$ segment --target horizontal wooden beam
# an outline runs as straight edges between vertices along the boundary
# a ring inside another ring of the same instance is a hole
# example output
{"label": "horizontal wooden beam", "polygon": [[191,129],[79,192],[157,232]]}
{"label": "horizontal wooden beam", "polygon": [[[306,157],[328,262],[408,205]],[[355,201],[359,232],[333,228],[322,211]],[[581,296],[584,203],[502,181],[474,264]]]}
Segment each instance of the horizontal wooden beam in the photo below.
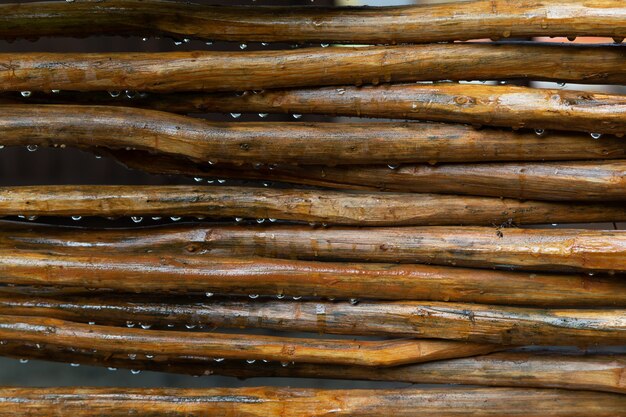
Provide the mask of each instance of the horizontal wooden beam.
{"label": "horizontal wooden beam", "polygon": [[595,0],[591,2],[580,0],[555,0],[511,4],[504,0],[478,0],[457,4],[443,4],[400,7],[352,8],[294,7],[252,7],[210,6],[176,2],[124,0],[90,1],[79,0],[68,6],[61,1],[29,4],[9,3],[0,6],[0,38],[35,38],[41,36],[83,36],[104,34],[147,35],[189,37],[228,41],[386,43],[434,42],[486,38],[554,36],[602,36],[620,38],[626,37],[626,15],[620,0]]}

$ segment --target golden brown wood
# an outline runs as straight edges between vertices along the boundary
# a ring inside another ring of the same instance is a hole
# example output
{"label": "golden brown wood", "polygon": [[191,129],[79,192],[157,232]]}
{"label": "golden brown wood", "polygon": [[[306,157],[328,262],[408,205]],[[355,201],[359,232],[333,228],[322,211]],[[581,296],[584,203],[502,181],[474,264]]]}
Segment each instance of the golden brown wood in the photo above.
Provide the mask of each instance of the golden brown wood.
{"label": "golden brown wood", "polygon": [[[149,97],[141,104],[166,111],[247,112],[294,113],[428,120],[433,121],[466,123],[478,125],[578,131],[601,134],[606,133],[622,135],[626,133],[626,96],[570,90],[542,89],[523,87],[444,83],[431,84],[409,84],[362,87],[343,86],[338,88],[317,88],[269,91],[244,94],[223,93],[219,94],[182,94],[173,96]],[[468,63],[460,68],[462,74],[473,65]],[[482,78],[467,76],[463,78]]]}
{"label": "golden brown wood", "polygon": [[22,343],[55,345],[66,348],[96,349],[123,354],[160,354],[209,358],[248,359],[261,359],[332,364],[349,364],[371,366],[389,366],[490,352],[495,349],[489,345],[471,344],[455,342],[420,340],[356,341],[324,339],[289,338],[256,335],[212,333],[196,333],[133,329],[83,324],[47,318],[3,315],[0,319],[0,339]]}
{"label": "golden brown wood", "polygon": [[211,178],[259,179],[342,189],[369,190],[428,193],[463,194],[538,200],[571,201],[620,201],[626,200],[626,160],[596,161],[531,162],[466,164],[444,164],[440,165],[416,164],[389,167],[385,166],[346,166],[336,167],[314,166],[293,167],[283,166],[254,169],[224,165],[201,167],[176,163],[171,168],[165,163],[154,164],[150,159],[130,159],[119,152],[114,155],[135,168],[156,172],[180,173]]}
{"label": "golden brown wood", "polygon": [[[519,305],[551,307],[626,308],[626,281],[618,277],[600,277],[585,275],[545,274],[432,266],[427,265],[319,262],[258,258],[221,258],[190,255],[86,253],[66,251],[64,255],[18,250],[2,250],[0,254],[0,282],[5,285],[56,287],[56,294],[70,295],[81,289],[105,289],[122,292],[150,294],[204,292],[221,294],[309,296],[398,300],[417,300],[471,302],[487,304]],[[0,298],[0,313],[20,315],[22,306],[32,308],[35,304],[42,308],[59,309],[66,303],[62,300],[33,299],[32,295],[25,297],[14,295]],[[108,311],[99,300],[95,299],[92,310]],[[80,315],[61,318],[72,320],[80,319]],[[89,298],[75,301],[90,304]],[[41,315],[48,315],[44,309]]]}
{"label": "golden brown wood", "polygon": [[178,358],[159,355],[143,359],[141,354],[131,360],[127,356],[108,352],[78,349],[66,350],[44,346],[24,345],[7,342],[0,345],[0,355],[20,359],[26,358],[105,367],[155,371],[203,376],[216,375],[234,376],[240,378],[271,377],[341,379],[404,382],[422,384],[446,384],[453,383],[469,385],[500,386],[542,388],[557,388],[626,393],[626,385],[623,378],[626,361],[623,355],[599,355],[561,354],[542,352],[529,353],[519,352],[503,352],[458,359],[442,360],[422,364],[380,368],[291,363],[287,366],[259,361],[243,361],[227,360],[217,363],[196,358]]}
{"label": "golden brown wood", "polygon": [[277,417],[288,415],[294,417],[350,416],[377,417],[391,412],[398,417],[454,417],[467,416],[477,417],[500,416],[551,417],[621,417],[626,415],[626,396],[612,393],[581,391],[500,388],[460,388],[372,390],[328,390],[273,388],[260,388],[162,389],[110,388],[0,388],[0,403],[7,406],[0,408],[0,416],[21,417],[40,415],[55,417],[71,415],[82,417],[144,415],[203,417],[214,416]]}
{"label": "golden brown wood", "polygon": [[305,42],[326,41],[354,43],[379,43],[432,42],[484,38],[554,36],[600,36],[626,38],[626,13],[620,0],[559,0],[516,2],[501,0],[478,0],[462,3],[378,8],[263,7],[216,7],[177,2],[126,0],[79,0],[68,6],[63,1],[28,4],[0,4],[0,37],[7,38],[49,36],[82,36],[100,34],[164,35],[201,38],[215,40],[274,42],[279,41]]}
{"label": "golden brown wood", "polygon": [[412,225],[416,226],[468,224],[479,225],[513,224],[610,222],[626,220],[626,205],[558,203],[510,200],[496,198],[396,193],[255,188],[251,187],[164,186],[71,186],[0,187],[0,216],[18,215],[31,216],[145,216],[193,216],[215,218],[277,219],[304,222],[319,222],[331,224],[374,226]]}
{"label": "golden brown wood", "polygon": [[202,256],[260,256],[291,259],[416,263],[427,263],[442,265],[554,271],[626,272],[626,231],[611,230],[557,229],[500,229],[485,227],[421,227],[375,228],[314,228],[307,226],[230,226],[188,225],[141,228],[133,228],[130,235],[127,229],[85,229],[66,227],[50,227],[19,224],[3,221],[0,225],[0,247],[7,249],[42,250],[57,253],[83,251],[100,253],[104,250],[113,250],[120,253],[136,253],[148,250],[161,254],[196,254]]}
{"label": "golden brown wood", "polygon": [[[552,132],[539,136],[531,132],[514,132],[502,129],[477,129],[462,125],[426,123],[287,123],[217,123],[160,112],[123,107],[80,105],[46,106],[30,104],[28,105],[0,105],[0,143],[5,146],[30,145],[48,146],[61,144],[80,147],[119,149],[132,148],[148,152],[190,159],[195,162],[268,164],[285,163],[333,165],[338,164],[390,164],[435,161],[439,162],[569,160],[613,159],[626,157],[626,140],[607,136],[598,141],[591,140],[587,134]],[[59,95],[55,94],[40,98],[36,95],[21,100],[25,103],[51,100]],[[130,101],[107,100],[102,103],[121,105],[134,103]],[[85,96],[70,96],[69,102],[74,102]],[[2,96],[0,101],[21,102]]]}
{"label": "golden brown wood", "polygon": [[212,328],[262,328],[283,331],[297,331],[336,334],[431,338],[504,345],[566,345],[591,346],[595,344],[606,345],[624,345],[626,341],[626,312],[621,309],[543,309],[445,302],[385,302],[365,301],[355,302],[297,301],[259,299],[251,301],[226,300],[216,299],[199,302],[168,302],[164,299],[119,301],[119,297],[111,296],[100,299],[71,299],[66,302],[36,299],[13,305],[3,304],[3,311],[24,316],[46,316],[65,320],[92,321],[109,325],[123,325],[128,322],[162,326],[174,324],[181,326],[190,324]]}
{"label": "golden brown wood", "polygon": [[[235,91],[328,85],[354,85],[417,81],[462,80],[526,79],[608,84],[626,84],[626,66],[624,51],[618,46],[564,46],[529,44],[475,44],[443,44],[391,47],[306,49],[291,51],[253,52],[201,52],[125,53],[23,53],[0,54],[0,91],[41,91],[60,90],[83,91],[130,90],[146,92],[203,91]],[[315,112],[314,100],[306,100],[306,91],[277,95],[284,103],[272,102],[271,94],[260,94],[257,105],[247,97],[234,99],[229,95],[206,99],[224,111],[241,104],[241,111],[289,111],[287,105],[294,112]],[[502,109],[531,101],[552,108],[565,104],[581,106],[611,106],[617,111],[620,102],[616,97],[586,94],[581,98],[573,93],[566,95],[561,92],[549,91],[538,96],[528,93],[523,97],[511,94],[500,99]],[[485,93],[481,95],[465,85],[456,100],[448,104],[449,108],[493,109]],[[330,105],[334,113],[341,114],[341,103],[354,102],[357,95],[350,91],[343,96],[334,88],[315,93],[317,99]],[[388,102],[384,111],[374,104],[382,114],[409,113],[418,118],[427,119],[427,113],[420,111],[419,98],[414,97],[412,102],[418,103],[418,107],[406,106],[406,102],[391,108]],[[625,133],[623,129],[608,129],[613,124],[624,126],[622,111],[622,120],[616,115],[608,125],[596,125],[603,132]],[[364,102],[361,110],[351,108],[365,116],[373,112]],[[443,96],[439,100],[451,100],[454,96]],[[429,93],[434,102],[437,92]],[[567,96],[576,100],[572,103],[566,100]],[[374,93],[379,102],[381,93]],[[568,122],[558,127],[570,127]]]}

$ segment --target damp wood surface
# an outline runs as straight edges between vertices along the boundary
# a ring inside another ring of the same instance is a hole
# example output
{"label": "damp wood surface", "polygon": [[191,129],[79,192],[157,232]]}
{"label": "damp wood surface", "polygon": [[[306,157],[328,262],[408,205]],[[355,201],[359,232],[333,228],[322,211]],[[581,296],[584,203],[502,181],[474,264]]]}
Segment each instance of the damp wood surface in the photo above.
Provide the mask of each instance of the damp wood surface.
{"label": "damp wood surface", "polygon": [[134,228],[131,236],[127,228],[109,229],[96,229],[34,225],[2,221],[0,225],[0,249],[44,250],[53,253],[100,252],[113,249],[120,253],[135,253],[150,250],[157,254],[195,254],[199,256],[225,256],[234,257],[257,256],[274,258],[331,261],[425,263],[438,265],[568,272],[568,271],[621,273],[626,271],[626,231],[611,230],[561,229],[529,229],[481,227],[471,226],[350,228],[346,227],[314,228],[310,226],[244,226],[193,224]]}
{"label": "damp wood surface", "polygon": [[446,388],[378,390],[330,390],[275,388],[265,387],[249,388],[173,389],[103,388],[1,388],[0,393],[0,403],[11,405],[0,409],[0,416],[22,417],[45,414],[51,416],[65,416],[69,413],[83,417],[108,416],[115,417],[146,413],[161,415],[200,417],[217,415],[274,416],[314,417],[326,415],[375,417],[391,412],[400,417],[427,416],[447,417],[470,416],[474,417],[512,415],[535,417],[568,417],[589,416],[589,412],[598,417],[620,417],[626,415],[626,396],[610,393],[579,391],[508,388]]}
{"label": "damp wood surface", "polygon": [[522,3],[503,0],[478,0],[454,4],[427,4],[416,6],[364,8],[352,7],[272,7],[212,6],[175,2],[127,0],[85,1],[80,0],[68,5],[61,1],[29,4],[9,3],[0,5],[0,37],[7,39],[47,36],[85,36],[101,34],[186,37],[231,41],[288,42],[385,43],[413,43],[451,41],[484,38],[525,38],[543,36],[599,36],[620,39],[626,37],[626,13],[620,0],[555,0]]}
{"label": "damp wood surface", "polygon": [[545,309],[447,302],[405,301],[386,302],[368,301],[351,302],[273,300],[263,298],[252,300],[232,300],[218,299],[191,301],[140,300],[118,301],[112,296],[100,299],[74,298],[65,303],[60,300],[36,300],[17,303],[2,303],[2,312],[28,317],[41,316],[72,321],[93,321],[111,326],[132,323],[146,323],[157,326],[178,325],[204,326],[210,328],[252,328],[334,334],[441,339],[508,346],[513,345],[572,345],[576,346],[619,345],[626,343],[626,316],[623,309]]}
{"label": "damp wood surface", "polygon": [[[626,157],[626,140],[608,134],[599,140],[592,140],[588,133],[548,132],[538,135],[531,131],[514,132],[506,129],[478,129],[460,124],[363,122],[341,123],[213,122],[161,112],[122,106],[143,103],[142,99],[113,100],[105,93],[107,98],[100,100],[101,95],[96,96],[95,102],[76,105],[90,96],[65,93],[41,95],[34,94],[25,99],[14,93],[0,96],[0,120],[1,144],[5,146],[50,146],[59,144],[96,150],[100,148],[121,150],[131,148],[158,154],[188,159],[197,163],[234,164],[310,164],[329,165],[352,164],[383,164],[443,162],[525,161],[618,159]],[[49,106],[37,103],[66,103]]]}
{"label": "damp wood surface", "polygon": [[[540,202],[484,197],[389,192],[343,191],[292,189],[276,189],[259,187],[193,186],[140,186],[64,185],[51,186],[0,187],[0,216],[93,216],[108,217],[131,216],[192,216],[219,219],[231,218],[284,220],[302,222],[360,226],[488,225],[514,224],[609,222],[626,220],[626,206],[620,204]],[[626,199],[626,182],[624,182],[624,195]]]}
{"label": "damp wood surface", "polygon": [[[449,301],[489,304],[551,307],[626,308],[626,282],[621,277],[505,271],[412,264],[392,264],[324,262],[289,260],[266,258],[223,258],[178,254],[174,255],[87,253],[66,251],[61,255],[44,251],[11,249],[0,251],[0,282],[5,285],[22,286],[40,286],[48,289],[55,288],[56,294],[68,296],[85,288],[144,294],[189,293],[289,296],[307,296],[393,300]],[[39,306],[46,316],[47,308],[61,308],[63,300],[0,295],[0,312],[19,315],[20,308]],[[107,310],[96,300],[93,309]],[[84,303],[86,310],[90,300],[84,299],[77,304]]]}
{"label": "damp wood surface", "polygon": [[[141,92],[222,91],[237,91],[329,85],[355,85],[422,81],[523,79],[602,84],[626,84],[625,52],[618,46],[597,46],[522,44],[455,43],[406,46],[319,48],[301,49],[294,51],[242,52],[213,52],[209,51],[133,53],[0,53],[0,91],[41,91],[60,90],[83,91],[132,90]],[[474,97],[461,94],[449,105],[460,108],[473,107],[476,114],[493,108],[488,95],[478,89]],[[341,114],[341,104],[356,95],[352,92],[338,99],[336,89],[318,91],[314,98],[335,103],[337,109],[334,114]],[[310,102],[296,92],[294,96],[280,96],[283,108],[290,105],[295,113],[299,106],[315,110],[315,99]],[[523,97],[508,95],[508,103],[501,98],[502,108],[530,101],[545,103],[550,93],[534,96],[529,92]],[[611,96],[588,94],[580,100],[579,107],[615,104]],[[417,108],[393,106],[387,102],[384,109],[378,106],[378,113],[405,112],[426,119]],[[228,111],[229,101],[227,96],[214,105]],[[273,94],[268,94],[256,106],[267,108]],[[248,100],[235,100],[233,104],[247,103],[247,107],[254,107],[255,103]],[[367,116],[371,111],[365,105],[361,114]],[[510,120],[513,115],[509,112],[502,116]]]}

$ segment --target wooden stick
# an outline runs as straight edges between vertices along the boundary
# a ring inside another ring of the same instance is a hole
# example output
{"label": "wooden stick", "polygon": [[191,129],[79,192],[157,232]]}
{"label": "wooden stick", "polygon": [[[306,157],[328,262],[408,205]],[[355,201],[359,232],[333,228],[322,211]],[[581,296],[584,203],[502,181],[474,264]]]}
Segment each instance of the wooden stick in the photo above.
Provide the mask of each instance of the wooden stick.
{"label": "wooden stick", "polygon": [[247,359],[262,359],[332,364],[351,364],[369,366],[389,366],[490,352],[494,350],[490,345],[484,345],[421,340],[356,341],[321,339],[289,338],[240,334],[198,333],[146,330],[82,324],[48,318],[0,315],[0,339],[32,344],[41,343],[69,348],[96,349],[131,355],[140,353],[211,358]]}
{"label": "wooden stick", "polygon": [[191,417],[218,415],[261,417],[275,417],[287,415],[295,417],[320,417],[333,414],[349,416],[376,417],[390,412],[399,417],[457,417],[464,416],[481,417],[519,414],[521,409],[527,417],[587,417],[591,414],[597,417],[621,417],[626,415],[626,396],[617,394],[580,391],[498,388],[462,388],[371,390],[321,390],[260,387],[261,388],[197,389],[76,388],[0,388],[0,403],[11,405],[0,409],[0,416],[21,417],[40,415],[56,417],[71,415],[83,417],[94,417],[104,415],[116,417],[149,413],[156,415],[183,415]]}
{"label": "wooden stick", "polygon": [[[427,45],[391,47],[306,49],[291,51],[251,52],[200,52],[126,53],[22,53],[0,54],[0,91],[41,91],[60,90],[83,91],[131,90],[146,92],[203,91],[236,91],[329,85],[354,85],[419,81],[462,80],[526,79],[608,84],[626,84],[626,66],[621,48],[610,46],[565,46],[526,44],[476,44]],[[555,95],[551,108],[563,104],[566,97],[576,97],[573,93],[558,98],[559,92],[546,92],[538,96],[530,94],[523,97],[510,95],[500,102],[503,107],[540,102],[544,105],[550,95]],[[475,92],[473,97],[464,86],[452,108],[471,108],[488,112],[494,105]],[[213,100],[224,103],[221,111],[243,102],[242,111],[258,111],[251,108],[267,108],[271,100],[269,95],[259,97],[260,104],[255,105],[248,99],[216,96]],[[333,111],[338,114],[342,103],[355,101],[355,94],[351,91],[344,97],[335,88],[316,93],[322,103],[330,101]],[[578,107],[604,105],[618,106],[612,96],[585,94]],[[419,106],[413,109],[411,105],[379,111],[387,115],[398,111],[426,119]],[[293,96],[278,93],[285,103],[272,111],[285,111],[291,100],[296,101],[299,93],[295,92]],[[305,101],[290,108],[294,112],[314,111],[314,102]],[[625,125],[617,113],[610,122]],[[366,104],[360,112],[367,116],[371,111]],[[413,97],[413,102],[420,103],[419,98]],[[558,128],[570,127],[561,123]],[[593,127],[610,127],[598,124]],[[623,129],[615,132],[625,133]]]}
{"label": "wooden stick", "polygon": [[233,376],[239,378],[274,377],[361,380],[403,382],[418,384],[457,384],[501,387],[558,388],[607,392],[626,393],[626,389],[621,378],[626,368],[626,358],[622,355],[579,355],[547,353],[502,352],[464,358],[436,361],[428,363],[381,368],[294,363],[287,366],[262,361],[244,362],[226,360],[218,363],[211,363],[197,359],[172,358],[161,355],[144,359],[139,355],[131,361],[127,356],[100,351],[75,350],[70,351],[44,346],[39,347],[6,343],[0,346],[0,355],[20,359],[35,359],[95,366],[164,372],[203,376],[216,375]]}
{"label": "wooden stick", "polygon": [[[550,307],[626,308],[626,282],[619,278],[591,277],[587,274],[577,275],[544,274],[431,266],[427,265],[317,262],[259,258],[221,258],[179,254],[120,254],[72,252],[68,250],[63,254],[10,249],[0,251],[0,282],[5,285],[57,286],[56,295],[71,295],[81,288],[102,289],[122,292],[150,294],[202,292],[206,293],[252,295],[277,295],[404,300],[444,301]],[[64,302],[60,300],[42,299],[33,300],[32,291],[29,297],[0,297],[0,313],[22,315],[21,306],[33,307],[32,303],[54,309],[61,308]],[[96,301],[93,309],[107,310]],[[74,321],[81,317],[60,317]],[[79,299],[79,303],[89,303],[89,299]]]}
{"label": "wooden stick", "polygon": [[148,250],[166,255],[189,254],[238,257],[245,256],[261,256],[287,259],[417,263],[512,269],[602,272],[626,272],[626,231],[570,229],[499,229],[484,227],[411,227],[389,228],[313,228],[305,226],[282,226],[260,227],[188,225],[142,228],[132,228],[132,235],[125,229],[92,230],[67,227],[48,227],[0,222],[0,247],[7,249],[44,250],[56,253],[81,251],[102,253],[104,249],[124,253],[136,253]]}
{"label": "wooden stick", "polygon": [[318,88],[266,91],[244,94],[183,94],[171,96],[151,96],[136,104],[169,111],[244,112],[325,114],[336,116],[347,116],[412,119],[519,128],[550,129],[589,132],[600,134],[607,133],[622,135],[626,132],[626,95],[593,93],[573,90],[537,89],[525,87],[443,83],[433,84],[410,84],[363,87]]}
{"label": "wooden stick", "polygon": [[363,301],[356,303],[342,302],[266,300],[244,301],[215,299],[210,302],[164,302],[160,300],[145,300],[117,301],[120,297],[107,297],[100,300],[73,298],[67,302],[35,299],[15,304],[3,303],[1,311],[24,316],[46,316],[65,320],[92,321],[109,325],[123,325],[129,323],[163,326],[175,324],[221,328],[262,328],[283,331],[297,331],[336,334],[431,338],[503,345],[572,345],[585,346],[594,344],[617,345],[626,343],[626,312],[620,309],[538,309],[489,305],[436,302],[385,302]]}
{"label": "wooden stick", "polygon": [[513,4],[503,0],[488,1],[479,0],[458,4],[444,4],[398,7],[353,8],[288,7],[218,7],[176,2],[119,0],[99,1],[78,1],[68,6],[61,1],[29,4],[5,4],[0,6],[0,37],[7,38],[50,36],[83,36],[100,34],[151,35],[164,35],[201,38],[213,40],[273,42],[313,42],[326,41],[352,43],[393,43],[432,42],[486,38],[514,37],[525,38],[543,36],[600,36],[622,38],[626,37],[626,15],[620,0],[595,0],[591,2],[580,0],[554,0]]}
{"label": "wooden stick", "polygon": [[416,164],[395,166],[356,166],[327,167],[323,166],[290,167],[286,166],[249,168],[226,165],[203,167],[187,165],[176,162],[156,165],[153,161],[140,159],[117,152],[113,155],[134,168],[155,172],[176,173],[212,178],[258,179],[341,189],[371,190],[403,192],[464,194],[538,200],[569,201],[626,201],[626,160],[600,161],[593,162],[577,161],[521,163],[445,164],[440,165]]}
{"label": "wooden stick", "polygon": [[[553,132],[539,136],[531,132],[515,132],[499,129],[477,129],[462,125],[426,123],[306,123],[217,123],[160,112],[124,107],[75,105],[52,106],[14,105],[0,105],[0,120],[1,144],[6,146],[31,145],[47,146],[58,144],[81,147],[119,149],[131,148],[153,153],[190,159],[195,162],[206,164],[209,160],[214,163],[317,164],[327,165],[344,164],[388,164],[424,162],[450,162],[614,159],[626,157],[626,141],[609,136],[595,142],[585,134]],[[29,102],[51,101],[56,98],[56,94],[39,99],[36,95],[22,101]],[[79,101],[85,95],[72,95],[60,94],[62,101]],[[109,97],[104,103],[120,105],[133,103],[116,100],[111,101]],[[0,101],[20,103],[4,95]]]}
{"label": "wooden stick", "polygon": [[347,225],[374,226],[412,225],[416,226],[465,224],[488,225],[507,223],[521,224],[626,221],[626,207],[622,205],[557,203],[531,201],[505,200],[496,198],[451,196],[432,194],[411,194],[395,193],[254,188],[248,187],[164,186],[72,186],[0,187],[0,216],[18,215],[33,216],[68,216],[72,215],[91,216],[200,216],[220,219],[230,217],[273,219]]}

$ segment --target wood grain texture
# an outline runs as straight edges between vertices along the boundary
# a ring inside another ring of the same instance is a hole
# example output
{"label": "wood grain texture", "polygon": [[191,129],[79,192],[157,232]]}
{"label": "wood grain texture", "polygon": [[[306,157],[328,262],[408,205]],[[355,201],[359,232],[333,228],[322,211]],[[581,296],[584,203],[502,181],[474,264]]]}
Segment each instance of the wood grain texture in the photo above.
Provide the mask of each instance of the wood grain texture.
{"label": "wood grain texture", "polygon": [[20,215],[29,216],[99,216],[103,217],[132,216],[193,216],[217,219],[231,218],[264,219],[360,226],[443,225],[477,225],[559,223],[610,222],[626,220],[626,206],[605,204],[581,204],[510,200],[500,198],[378,192],[277,189],[253,187],[189,186],[66,186],[0,187],[0,216]]}
{"label": "wood grain texture", "polygon": [[[607,84],[626,84],[625,54],[622,48],[611,46],[565,46],[526,44],[501,44],[470,43],[364,48],[318,48],[289,51],[245,52],[203,52],[101,53],[0,53],[0,91],[41,91],[60,90],[83,91],[131,90],[146,92],[215,91],[236,91],[331,85],[355,85],[422,81],[463,80],[525,79]],[[483,107],[494,108],[487,100],[488,96],[468,96],[466,91],[450,108],[473,108],[477,112]],[[539,96],[508,96],[509,107],[531,100],[545,104],[550,95],[556,95],[552,108],[559,103],[568,104],[557,92],[548,92]],[[302,103],[305,97],[296,93],[292,96],[277,93],[284,102],[283,108],[274,110],[285,111],[288,101],[294,102],[292,112],[314,112],[314,103]],[[611,96],[586,94],[577,106],[617,106]],[[213,99],[223,111],[243,101],[242,111],[254,111],[252,100],[234,100],[228,96]],[[342,97],[333,89],[316,93],[322,102],[332,100],[340,115],[339,103],[349,101],[354,92]],[[400,109],[377,110],[387,114],[399,111],[426,119],[424,112],[402,105]],[[272,95],[261,95],[255,108],[267,108]],[[372,111],[365,106],[360,112],[365,116]],[[619,118],[615,117],[613,123],[619,123]],[[507,103],[501,97],[502,107]]]}
{"label": "wood grain texture", "polygon": [[335,334],[441,339],[502,345],[567,345],[585,346],[602,345],[623,345],[626,341],[626,312],[621,309],[543,309],[445,302],[389,302],[361,301],[355,304],[347,301],[296,301],[259,299],[255,300],[228,300],[216,299],[196,301],[167,302],[162,299],[122,301],[112,296],[101,299],[71,299],[67,302],[35,299],[18,304],[3,303],[2,311],[25,316],[45,316],[66,320],[93,321],[110,325],[124,325],[128,322],[160,326],[175,325],[192,325],[213,328],[261,328],[282,331],[296,331]]}
{"label": "wood grain texture", "polygon": [[[626,308],[626,282],[620,277],[602,277],[586,275],[532,273],[433,266],[429,265],[322,262],[287,260],[264,258],[223,258],[178,254],[121,254],[72,252],[68,250],[62,255],[40,251],[5,249],[0,252],[0,283],[7,285],[54,287],[57,294],[67,296],[81,289],[104,289],[120,292],[150,294],[207,292],[216,294],[312,296],[366,299],[443,301],[550,307]],[[22,306],[32,308],[35,304],[42,308],[58,309],[65,305],[64,300],[40,299],[11,295],[0,298],[0,313],[20,315]],[[92,310],[108,310],[98,300],[94,300]],[[89,299],[73,300],[78,306],[91,303]],[[66,318],[71,320],[80,319],[80,315]],[[42,315],[53,314],[44,309]]]}
{"label": "wood grain texture", "polygon": [[197,333],[135,329],[83,324],[49,318],[2,315],[0,319],[0,339],[22,343],[45,344],[67,348],[96,349],[127,355],[146,354],[160,354],[185,357],[244,359],[263,359],[279,361],[293,361],[332,364],[349,364],[371,366],[389,366],[490,352],[495,348],[488,345],[456,342],[417,340],[357,341],[326,339],[286,338],[273,336],[215,333]]}
{"label": "wood grain texture", "polygon": [[54,254],[80,251],[100,253],[104,250],[114,250],[120,253],[136,253],[150,250],[160,255],[195,254],[201,256],[257,256],[286,259],[416,263],[508,269],[516,268],[537,271],[626,272],[626,231],[611,230],[559,229],[500,229],[485,227],[442,227],[354,228],[314,228],[307,226],[212,226],[197,224],[157,227],[133,228],[130,235],[127,229],[91,229],[27,225],[3,221],[0,225],[0,247],[5,249],[44,250]]}
{"label": "wood grain texture", "polygon": [[376,417],[390,412],[399,417],[457,417],[461,416],[484,417],[490,416],[561,417],[587,417],[591,414],[597,417],[621,417],[626,415],[626,395],[581,391],[498,388],[457,388],[382,390],[326,390],[281,388],[177,389],[97,388],[67,388],[1,388],[0,393],[0,403],[8,406],[0,408],[0,416],[23,417],[43,414],[54,417],[71,415],[83,417],[109,416],[120,417],[131,414],[166,415],[174,417],[205,417],[219,415],[257,417],[291,416],[296,417],[320,417],[332,414],[343,417],[351,416]]}
{"label": "wood grain texture", "polygon": [[542,36],[600,36],[626,38],[626,13],[620,0],[561,0],[514,2],[503,0],[478,0],[457,4],[441,4],[399,7],[353,8],[286,7],[218,7],[176,2],[124,0],[90,1],[80,0],[69,6],[59,2],[24,4],[5,4],[0,7],[0,37],[7,38],[50,36],[82,36],[102,34],[151,35],[162,35],[203,38],[213,40],[272,42],[279,41],[305,42],[388,43],[434,42],[483,38],[524,38]]}
{"label": "wood grain texture", "polygon": [[287,366],[259,361],[244,361],[226,360],[218,363],[201,359],[177,358],[160,355],[143,358],[141,354],[131,361],[128,356],[108,352],[77,349],[71,351],[43,346],[25,345],[8,342],[0,346],[0,355],[17,359],[25,358],[122,369],[144,370],[201,376],[220,375],[240,378],[275,377],[360,380],[402,382],[421,384],[457,384],[502,387],[557,388],[622,393],[626,393],[626,386],[623,378],[626,361],[623,355],[579,355],[547,353],[502,352],[457,359],[442,360],[426,363],[380,368],[356,366],[324,365],[297,363],[291,363]]}
{"label": "wood grain texture", "polygon": [[[444,122],[467,123],[475,125],[564,130],[623,135],[626,131],[626,96],[573,90],[545,89],[500,85],[436,83],[432,84],[407,84],[366,87],[342,86],[338,88],[317,88],[263,91],[258,93],[238,94],[227,93],[215,94],[181,94],[172,96],[149,96],[140,104],[166,111],[245,112],[293,113],[424,120]],[[464,75],[472,64],[467,63],[459,69]],[[462,79],[493,79],[466,75]],[[449,58],[457,59],[456,53]],[[525,70],[523,63],[518,69]],[[620,62],[626,63],[624,55]]]}
{"label": "wood grain texture", "polygon": [[26,146],[33,143],[40,146],[63,145],[97,150],[103,148],[123,150],[129,148],[192,160],[197,163],[268,164],[388,164],[425,162],[520,161],[613,159],[626,157],[626,140],[608,135],[597,141],[582,133],[552,132],[539,136],[532,132],[514,132],[503,129],[478,129],[458,124],[369,122],[365,123],[289,123],[247,122],[225,123],[213,122],[166,113],[119,106],[133,104],[142,100],[114,101],[109,96],[99,104],[110,104],[106,106],[79,105],[38,105],[33,103],[54,102],[76,103],[93,96],[60,93],[43,96],[33,95],[26,99],[5,95],[0,97],[0,112],[1,144],[7,146]]}
{"label": "wood grain texture", "polygon": [[202,177],[226,179],[258,179],[341,189],[453,194],[463,194],[538,200],[565,201],[594,201],[615,202],[626,200],[626,160],[598,161],[522,162],[466,164],[410,164],[392,167],[384,166],[305,166],[299,167],[287,166],[248,168],[224,164],[216,166],[195,166],[174,161],[170,166],[160,158],[157,165],[153,161],[116,152],[115,156],[134,168],[155,172],[187,174]]}

